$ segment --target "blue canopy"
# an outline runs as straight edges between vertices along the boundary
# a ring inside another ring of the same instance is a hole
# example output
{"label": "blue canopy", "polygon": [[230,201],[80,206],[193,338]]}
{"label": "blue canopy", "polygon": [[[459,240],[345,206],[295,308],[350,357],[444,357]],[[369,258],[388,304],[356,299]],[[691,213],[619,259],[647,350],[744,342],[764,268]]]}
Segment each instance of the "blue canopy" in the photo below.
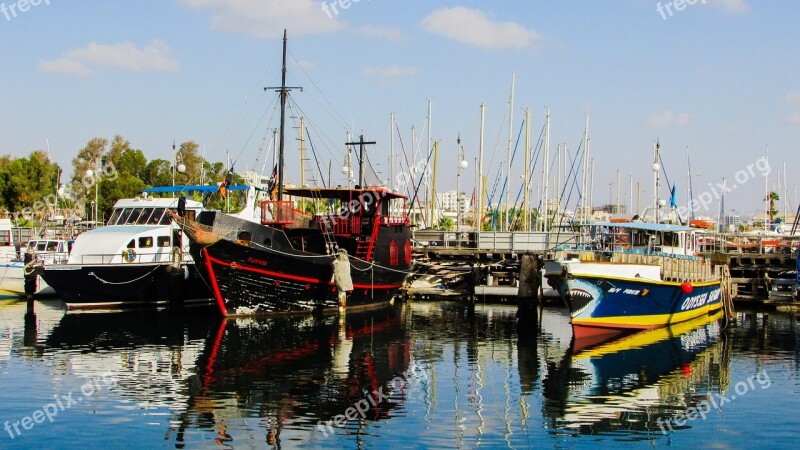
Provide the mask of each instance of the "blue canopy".
{"label": "blue canopy", "polygon": [[[173,186],[162,186],[145,189],[141,192],[150,193],[170,193],[193,192],[210,193],[219,191],[219,186],[215,184],[213,185],[195,185]],[[227,187],[228,191],[247,191],[250,187],[246,185],[235,185]],[[255,188],[259,191],[263,189]]]}

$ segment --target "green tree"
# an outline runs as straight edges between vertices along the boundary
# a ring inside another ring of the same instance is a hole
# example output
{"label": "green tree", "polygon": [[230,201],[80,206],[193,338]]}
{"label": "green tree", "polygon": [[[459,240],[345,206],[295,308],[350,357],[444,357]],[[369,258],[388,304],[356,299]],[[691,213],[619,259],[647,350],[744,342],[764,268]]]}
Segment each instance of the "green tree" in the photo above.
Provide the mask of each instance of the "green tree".
{"label": "green tree", "polygon": [[26,208],[31,208],[35,218],[42,219],[48,216],[56,205],[56,191],[61,168],[56,164],[51,162],[44,151],[39,150],[30,154],[29,158],[22,158],[12,159],[7,156],[0,158],[0,199],[7,210],[12,213],[20,212]]}
{"label": "green tree", "polygon": [[455,229],[455,221],[453,218],[447,217],[442,217],[439,221],[437,228],[444,231],[454,231]]}

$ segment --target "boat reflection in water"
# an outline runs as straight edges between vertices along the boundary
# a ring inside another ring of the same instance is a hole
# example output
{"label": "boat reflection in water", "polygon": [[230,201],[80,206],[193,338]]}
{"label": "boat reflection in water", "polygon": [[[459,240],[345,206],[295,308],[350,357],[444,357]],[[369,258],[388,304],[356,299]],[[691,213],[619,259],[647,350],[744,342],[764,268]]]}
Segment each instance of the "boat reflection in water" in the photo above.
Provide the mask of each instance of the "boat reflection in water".
{"label": "boat reflection in water", "polygon": [[326,436],[318,424],[335,418],[375,391],[383,392],[366,409],[362,420],[348,420],[337,432],[354,432],[372,421],[385,419],[402,400],[402,386],[393,386],[391,381],[408,368],[409,349],[398,307],[381,310],[351,313],[338,317],[276,317],[225,319],[212,315],[136,312],[67,314],[47,339],[47,346],[68,358],[74,374],[87,378],[103,374],[117,381],[113,393],[138,408],[153,412],[154,416],[169,414],[169,426],[164,438],[179,447],[214,444],[233,445],[258,442],[279,446],[281,442],[322,440]]}
{"label": "boat reflection in water", "polygon": [[669,327],[639,332],[602,343],[586,345],[582,342],[573,340],[571,348],[560,361],[548,363],[548,373],[543,382],[544,403],[543,408],[546,424],[560,434],[598,434],[623,432],[632,439],[652,439],[653,434],[690,427],[690,422],[677,426],[672,419],[688,411],[708,398],[711,393],[725,391],[729,384],[730,343],[720,325],[721,313],[716,313]]}

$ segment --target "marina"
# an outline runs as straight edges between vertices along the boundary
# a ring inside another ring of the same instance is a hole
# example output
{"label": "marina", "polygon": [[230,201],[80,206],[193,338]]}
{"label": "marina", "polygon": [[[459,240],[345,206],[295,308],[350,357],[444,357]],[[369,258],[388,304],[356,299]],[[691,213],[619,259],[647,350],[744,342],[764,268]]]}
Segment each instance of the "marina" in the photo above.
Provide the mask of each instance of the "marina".
{"label": "marina", "polygon": [[789,0],[690,2],[360,2],[356,0],[182,0],[141,5],[122,0],[94,8],[81,4],[20,0],[0,4],[4,37],[3,58],[0,171],[0,448],[438,449],[443,448],[763,448],[794,449],[800,427],[800,202],[797,165],[800,98],[797,64],[800,5]]}

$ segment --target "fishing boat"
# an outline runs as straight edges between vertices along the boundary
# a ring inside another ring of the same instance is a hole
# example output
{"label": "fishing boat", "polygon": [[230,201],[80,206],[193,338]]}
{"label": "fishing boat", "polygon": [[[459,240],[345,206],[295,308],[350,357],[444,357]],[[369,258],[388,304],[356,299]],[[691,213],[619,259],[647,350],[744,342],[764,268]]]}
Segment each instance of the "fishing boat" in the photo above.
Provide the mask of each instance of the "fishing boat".
{"label": "fishing boat", "polygon": [[[643,213],[642,217],[654,217],[652,222],[598,223],[592,224],[589,235],[593,237],[593,248],[586,250],[580,248],[560,252],[556,259],[545,263],[545,275],[549,285],[556,289],[570,310],[573,333],[578,338],[609,336],[625,331],[654,329],[678,323],[720,310],[723,306],[723,278],[725,274],[723,266],[712,266],[711,261],[696,255],[696,228],[660,222],[660,219],[671,219],[670,210],[665,208],[666,202],[655,197],[654,206]],[[655,162],[654,169],[657,187],[659,164]],[[656,161],[660,160],[656,146]]]}
{"label": "fishing boat", "polygon": [[[208,287],[199,276],[189,252],[189,241],[168,215],[166,211],[178,211],[180,199],[145,196],[117,200],[107,225],[81,233],[75,240],[68,258],[64,261],[55,261],[41,265],[38,272],[70,309],[83,309],[178,305],[185,306],[210,304],[212,296]],[[181,209],[186,217],[194,217],[203,210],[202,203],[185,199],[185,207]],[[175,186],[167,189],[177,192],[212,188],[208,186]]]}
{"label": "fishing boat", "polygon": [[[279,89],[281,99],[279,159],[277,165],[276,199],[261,202],[261,223],[219,212],[203,211],[194,221],[187,217],[182,220],[183,227],[192,241],[191,252],[194,260],[204,268],[203,276],[211,287],[221,313],[226,316],[274,313],[335,312],[340,307],[358,309],[388,304],[402,286],[412,267],[411,229],[405,206],[406,197],[382,187],[364,187],[364,140],[361,136],[359,182],[354,188],[308,188],[283,189],[285,108],[287,92],[286,81],[286,33],[284,33],[282,83]],[[309,215],[299,212],[294,200],[286,200],[285,195],[315,203],[316,213]]]}

